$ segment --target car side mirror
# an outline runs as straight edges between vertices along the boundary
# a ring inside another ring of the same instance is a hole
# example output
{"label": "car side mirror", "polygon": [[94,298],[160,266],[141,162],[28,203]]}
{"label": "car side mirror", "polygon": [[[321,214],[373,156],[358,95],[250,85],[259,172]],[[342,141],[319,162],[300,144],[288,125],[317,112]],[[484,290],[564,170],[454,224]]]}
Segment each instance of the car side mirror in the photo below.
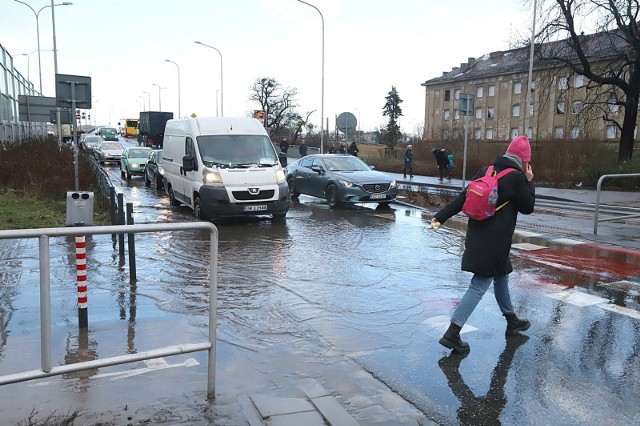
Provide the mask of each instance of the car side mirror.
{"label": "car side mirror", "polygon": [[322,167],[318,165],[312,165],[310,169],[318,173],[322,173],[324,171]]}
{"label": "car side mirror", "polygon": [[197,168],[196,163],[194,158],[190,156],[184,156],[182,160],[183,164],[183,170],[186,171],[193,171],[197,170]]}

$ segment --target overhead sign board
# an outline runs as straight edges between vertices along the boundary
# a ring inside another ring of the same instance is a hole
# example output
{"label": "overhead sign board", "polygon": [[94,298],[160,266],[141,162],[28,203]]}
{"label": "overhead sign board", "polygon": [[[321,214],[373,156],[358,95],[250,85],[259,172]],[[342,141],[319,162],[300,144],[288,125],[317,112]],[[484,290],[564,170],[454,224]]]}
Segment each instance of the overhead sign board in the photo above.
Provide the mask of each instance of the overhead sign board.
{"label": "overhead sign board", "polygon": [[78,76],[72,75],[56,74],[56,94],[57,106],[61,107],[72,108],[91,109],[91,78],[86,76]]}
{"label": "overhead sign board", "polygon": [[50,110],[56,108],[56,98],[50,97],[37,96],[19,95],[18,99],[19,103],[19,120],[27,122],[50,122]]}

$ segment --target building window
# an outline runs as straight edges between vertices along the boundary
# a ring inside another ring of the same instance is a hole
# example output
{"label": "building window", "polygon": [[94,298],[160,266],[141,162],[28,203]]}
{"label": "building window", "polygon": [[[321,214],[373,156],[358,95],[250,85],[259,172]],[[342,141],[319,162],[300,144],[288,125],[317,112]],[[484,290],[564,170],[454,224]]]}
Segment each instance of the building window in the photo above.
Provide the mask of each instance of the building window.
{"label": "building window", "polygon": [[445,109],[444,112],[443,117],[444,115],[444,120],[449,120],[450,116],[450,112],[449,109]]}
{"label": "building window", "polygon": [[519,117],[520,115],[520,105],[518,104],[514,105],[513,104],[512,111],[512,116],[515,117]]}
{"label": "building window", "polygon": [[455,98],[457,101],[460,97],[461,91],[460,89],[456,89],[455,92]]}
{"label": "building window", "polygon": [[480,119],[482,118],[482,108],[476,108],[475,113],[475,118]]}
{"label": "building window", "polygon": [[554,139],[563,139],[564,135],[564,128],[562,127],[554,127],[553,131],[553,135]]}
{"label": "building window", "polygon": [[444,101],[450,101],[450,91],[449,89],[445,89],[444,92]]}
{"label": "building window", "polygon": [[493,138],[493,129],[491,128],[487,128],[485,132],[485,139],[488,140],[492,140]]}
{"label": "building window", "polygon": [[608,125],[606,129],[606,138],[609,139],[617,139],[617,126],[615,125]]}
{"label": "building window", "polygon": [[561,90],[566,90],[568,87],[567,77],[558,77],[557,84],[558,82],[558,89]]}
{"label": "building window", "polygon": [[483,86],[478,86],[476,92],[476,97],[478,98],[482,98],[483,96]]}
{"label": "building window", "polygon": [[566,108],[564,100],[556,103],[556,114],[560,115],[565,114],[565,110]]}
{"label": "building window", "polygon": [[527,136],[529,139],[533,139],[533,128],[531,127],[529,127],[527,131]]}
{"label": "building window", "polygon": [[480,140],[481,138],[481,129],[477,128],[475,129],[474,130],[474,139],[476,140]]}
{"label": "building window", "polygon": [[495,96],[495,85],[489,85],[488,88],[488,96],[492,97]]}
{"label": "building window", "polygon": [[519,129],[517,128],[511,128],[511,140],[519,135]]}
{"label": "building window", "polygon": [[533,104],[529,104],[529,117],[532,117],[534,113],[534,108]]}
{"label": "building window", "polygon": [[514,85],[514,94],[520,94],[522,91],[522,86],[521,82],[515,82]]}
{"label": "building window", "polygon": [[614,113],[618,112],[619,108],[619,106],[617,103],[617,99],[615,95],[613,94],[612,94],[608,101],[608,108],[610,112]]}
{"label": "building window", "polygon": [[574,126],[571,130],[571,139],[578,139],[580,136],[580,127]]}
{"label": "building window", "polygon": [[488,120],[492,120],[494,117],[494,107],[488,107],[487,110],[487,118]]}
{"label": "building window", "polygon": [[572,112],[573,114],[577,114],[581,112],[581,109],[582,101],[578,100],[579,101],[573,101],[572,104]]}
{"label": "building window", "polygon": [[575,75],[574,78],[574,88],[579,88],[583,86],[584,84],[584,76],[582,75]]}
{"label": "building window", "polygon": [[456,120],[460,119],[460,111],[459,109],[455,109],[454,116],[454,117]]}

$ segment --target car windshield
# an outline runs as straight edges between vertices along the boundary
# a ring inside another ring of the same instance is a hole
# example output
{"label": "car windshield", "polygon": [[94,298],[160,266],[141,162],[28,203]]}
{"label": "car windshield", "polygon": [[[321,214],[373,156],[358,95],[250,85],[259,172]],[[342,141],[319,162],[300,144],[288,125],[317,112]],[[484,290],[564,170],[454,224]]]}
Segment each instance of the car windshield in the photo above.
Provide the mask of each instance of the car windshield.
{"label": "car windshield", "polygon": [[343,156],[345,157],[324,158],[324,162],[327,169],[331,171],[370,171],[371,169],[368,165],[356,157],[352,156]]}
{"label": "car windshield", "polygon": [[96,143],[104,140],[102,137],[98,136],[87,136],[85,139],[86,142]]}
{"label": "car windshield", "polygon": [[116,150],[123,149],[121,145],[118,143],[103,143],[100,145],[100,149],[105,150]]}
{"label": "car windshield", "polygon": [[152,151],[151,150],[139,149],[133,149],[129,151],[128,157],[133,158],[148,158],[148,157]]}
{"label": "car windshield", "polygon": [[204,163],[210,166],[216,165],[222,167],[247,167],[253,165],[272,166],[278,163],[278,159],[275,150],[271,141],[267,136],[253,135],[206,135],[197,137],[200,154]]}
{"label": "car windshield", "polygon": [[101,133],[109,134],[113,134],[117,133],[116,129],[114,128],[103,128],[102,130],[101,128]]}

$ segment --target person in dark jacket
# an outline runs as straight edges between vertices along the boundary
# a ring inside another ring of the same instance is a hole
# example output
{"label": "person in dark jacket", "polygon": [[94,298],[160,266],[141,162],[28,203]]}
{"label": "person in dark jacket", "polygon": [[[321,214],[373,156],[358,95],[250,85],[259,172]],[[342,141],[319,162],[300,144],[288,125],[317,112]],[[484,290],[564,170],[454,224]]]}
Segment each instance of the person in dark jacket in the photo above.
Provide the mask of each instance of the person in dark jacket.
{"label": "person in dark jacket", "polygon": [[353,140],[348,149],[348,152],[349,154],[357,157],[358,155],[359,150],[355,141],[354,142]]}
{"label": "person in dark jacket", "polygon": [[450,180],[451,176],[449,169],[448,170],[449,161],[446,149],[442,148],[443,149],[436,149],[432,150],[432,154],[433,153],[436,160],[439,172],[439,181],[443,182],[444,174],[448,174]]}
{"label": "person in dark jacket", "polygon": [[[517,317],[512,305],[508,287],[509,275],[513,271],[509,256],[513,234],[515,229],[518,213],[530,214],[534,211],[535,197],[535,188],[532,180],[534,175],[530,164],[531,150],[528,138],[524,136],[518,136],[512,140],[505,154],[497,158],[493,164],[496,171],[512,168],[517,169],[502,177],[498,182],[498,205],[509,202],[490,218],[480,221],[469,219],[468,223],[461,269],[473,273],[469,287],[452,316],[449,328],[440,340],[440,344],[456,352],[467,352],[470,346],[460,338],[459,332],[489,287],[493,283],[495,297],[499,307],[507,321],[506,335],[514,335],[531,327],[529,321]],[[462,191],[457,198],[438,212],[432,220],[432,228],[437,229],[450,218],[461,211],[466,197],[466,191]],[[484,176],[488,167],[484,167],[473,179]]]}
{"label": "person in dark jacket", "polygon": [[282,153],[287,154],[287,152],[289,148],[289,143],[288,143],[286,138],[283,138],[280,144],[280,148]]}
{"label": "person in dark jacket", "polygon": [[410,177],[413,178],[413,173],[412,169],[413,165],[413,161],[414,153],[413,155],[412,145],[407,145],[407,147],[404,153],[404,165],[403,172],[404,178],[406,178],[407,170],[408,168],[410,173]]}
{"label": "person in dark jacket", "polygon": [[305,144],[305,140],[301,140],[301,142],[299,146],[299,152],[300,158],[301,158],[307,155],[307,145]]}

